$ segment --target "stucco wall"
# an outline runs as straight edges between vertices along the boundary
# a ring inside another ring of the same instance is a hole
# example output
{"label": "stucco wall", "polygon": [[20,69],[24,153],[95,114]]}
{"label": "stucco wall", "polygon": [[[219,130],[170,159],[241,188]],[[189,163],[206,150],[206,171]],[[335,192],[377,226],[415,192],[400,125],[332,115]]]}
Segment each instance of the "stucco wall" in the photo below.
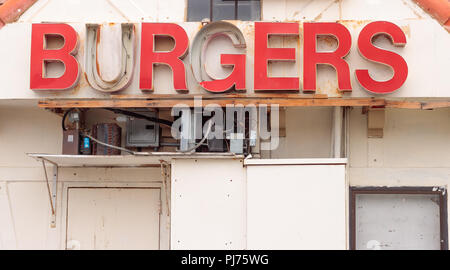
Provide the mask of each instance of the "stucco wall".
{"label": "stucco wall", "polygon": [[[94,186],[150,184],[161,184],[160,168],[103,169],[105,168],[60,169],[59,176],[57,207],[57,228],[50,229],[51,213],[42,165],[24,154],[28,152],[61,153],[61,140],[60,117],[44,110],[32,107],[1,106],[0,111],[0,233],[0,248],[64,248],[64,229],[65,207],[63,199],[64,189],[72,183],[81,186]],[[348,174],[350,185],[355,186],[448,186],[450,179],[450,139],[450,109],[440,109],[429,111],[390,109],[386,111],[384,135],[382,139],[367,139],[367,115],[362,113],[360,108],[354,108],[350,114],[350,150]],[[278,158],[287,157],[328,157],[330,146],[331,109],[317,108],[315,109],[296,109],[288,110],[286,115],[287,135],[284,139],[289,145],[282,145],[271,155]],[[51,175],[50,165],[47,172]]]}
{"label": "stucco wall", "polygon": [[[383,96],[387,98],[402,97],[449,97],[445,87],[450,84],[445,67],[450,60],[447,51],[450,37],[445,29],[409,0],[383,1],[331,1],[265,0],[262,5],[263,21],[299,21],[300,37],[270,37],[270,46],[296,48],[296,63],[283,63],[279,61],[269,64],[269,74],[275,76],[296,76],[302,83],[303,63],[303,48],[302,23],[309,21],[326,22],[340,22],[350,31],[352,38],[352,48],[345,60],[349,62],[353,92],[344,95],[337,90],[337,80],[334,68],[319,64],[317,78],[317,93],[326,94],[331,97],[367,97],[372,95],[360,86],[354,74],[356,69],[369,69],[372,76],[381,81],[390,79],[392,71],[389,67],[368,61],[359,55],[357,47],[357,39],[362,28],[372,20],[386,20],[395,23],[405,32],[407,43],[405,47],[394,47],[387,38],[379,38],[374,41],[375,45],[399,54],[408,62],[409,76],[404,85],[396,92]],[[29,77],[31,34],[31,23],[50,22],[67,22],[79,33],[80,43],[77,59],[85,72],[85,23],[103,23],[105,31],[100,35],[107,40],[118,37],[108,34],[108,23],[133,22],[136,26],[136,33],[141,34],[140,22],[178,22],[186,31],[191,42],[202,25],[198,22],[185,22],[185,0],[156,1],[134,1],[134,5],[127,1],[111,1],[101,0],[89,1],[88,8],[85,1],[73,1],[50,0],[37,2],[15,23],[6,25],[0,32],[0,40],[3,48],[0,52],[0,58],[16,65],[1,65],[0,70],[0,79],[6,87],[0,90],[0,99],[37,99],[45,97],[55,97],[55,94],[29,90]],[[233,21],[243,33],[247,44],[246,85],[249,93],[253,93],[254,27],[253,22]],[[208,66],[219,77],[225,77],[231,70],[225,71],[221,68],[216,49],[222,53],[242,53],[242,50],[233,50],[228,40],[218,40],[212,42],[209,50],[216,57],[208,57]],[[61,91],[57,97],[84,98],[104,98],[110,95],[91,89],[83,75],[77,85],[73,90]],[[155,94],[177,94],[173,87],[171,70],[164,66],[155,69]],[[137,95],[142,94],[139,85],[140,38],[138,37],[135,66],[131,86],[119,94]],[[187,85],[191,94],[208,94],[198,84],[194,78],[190,69],[186,67]],[[318,46],[320,50],[334,50],[335,40],[328,37],[319,39]],[[103,70],[107,65],[116,73],[120,68],[110,59],[100,57],[99,65]],[[105,55],[118,55],[119,51],[112,48]],[[185,64],[189,67],[189,54],[184,59]],[[56,70],[52,73],[62,71],[53,65]],[[101,41],[100,48],[104,49]]]}
{"label": "stucco wall", "polygon": [[[88,9],[81,1],[50,0],[39,1],[24,14],[17,23],[6,26],[0,31],[2,46],[0,57],[6,65],[1,67],[0,112],[0,249],[25,248],[43,249],[48,248],[59,249],[65,247],[65,190],[70,186],[138,186],[161,185],[161,176],[159,168],[106,169],[102,168],[60,169],[57,202],[56,228],[50,228],[51,214],[44,174],[41,164],[26,156],[26,152],[61,153],[61,136],[60,117],[36,107],[35,102],[45,95],[34,93],[28,89],[30,24],[46,21],[74,23],[81,34],[85,22],[183,22],[185,18],[185,0],[146,1],[90,0]],[[348,182],[353,186],[448,186],[450,179],[450,108],[426,111],[387,109],[383,139],[367,139],[367,115],[361,113],[361,108],[354,108],[350,114]],[[409,0],[385,1],[333,1],[263,0],[262,19],[269,21],[297,20],[330,21],[343,20],[355,35],[367,20],[379,20],[400,21],[408,37],[408,53],[412,74],[398,96],[443,96],[448,89],[448,53],[438,53],[448,51],[448,33],[435,21]],[[331,108],[288,108],[286,115],[286,137],[281,138],[280,147],[271,153],[263,153],[263,157],[286,158],[329,157],[331,150]],[[160,83],[155,86],[165,92],[174,92],[166,86],[172,80],[167,68],[161,68],[157,73]],[[82,88],[71,91],[68,95],[84,94],[88,97],[104,97],[105,95],[93,92],[82,79]],[[332,69],[323,68],[319,70],[319,86],[329,87],[327,79],[335,76]],[[286,65],[280,64],[284,69],[273,69],[271,74],[297,74],[301,70],[289,70]],[[164,249],[169,247],[169,221],[165,214],[163,235],[166,239]],[[349,57],[353,63],[365,63],[354,47]],[[135,77],[130,93],[140,93]],[[34,100],[21,106],[16,98],[25,98]],[[384,68],[374,67],[384,75],[389,75]],[[274,37],[273,44],[282,44],[283,40]],[[188,32],[192,34],[198,25],[194,23]],[[296,45],[296,40],[290,40],[287,46]],[[360,95],[367,96],[366,92],[359,91]],[[252,65],[252,55],[248,65]],[[194,90],[200,92],[198,85]],[[253,42],[249,42],[251,51]]]}
{"label": "stucco wall", "polygon": [[384,134],[384,138],[367,138],[367,115],[363,115],[360,108],[354,108],[350,115],[350,165],[349,172],[351,185],[384,185],[388,186],[415,185],[448,185],[450,180],[450,109],[440,109],[428,111],[393,109],[386,109]]}
{"label": "stucco wall", "polygon": [[262,151],[262,158],[326,158],[331,157],[331,137],[332,115],[333,110],[329,107],[309,108],[291,107],[286,109],[285,116],[285,122],[286,136],[280,137],[279,146],[276,150],[270,151]]}
{"label": "stucco wall", "polygon": [[[26,153],[48,153],[61,154],[62,133],[59,116],[35,107],[27,107],[1,106],[0,111],[0,236],[0,249],[65,249],[65,220],[67,207],[66,194],[68,187],[156,187],[162,189],[162,208],[161,233],[162,243],[161,248],[168,249],[168,233],[169,223],[167,213],[167,207],[164,188],[161,181],[160,167],[140,168],[59,168],[56,205],[56,228],[51,228],[51,209],[42,164],[27,156]],[[52,179],[52,166],[47,163],[47,171],[51,183]]]}

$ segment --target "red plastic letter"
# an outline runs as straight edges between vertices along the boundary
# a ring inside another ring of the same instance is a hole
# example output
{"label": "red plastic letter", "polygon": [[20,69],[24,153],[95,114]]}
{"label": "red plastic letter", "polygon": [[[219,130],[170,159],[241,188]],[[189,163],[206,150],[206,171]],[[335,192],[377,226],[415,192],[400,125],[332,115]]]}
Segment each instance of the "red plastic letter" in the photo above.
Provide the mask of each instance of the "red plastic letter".
{"label": "red plastic letter", "polygon": [[406,38],[404,32],[396,25],[392,23],[383,21],[379,21],[370,23],[363,28],[358,39],[358,50],[362,56],[371,61],[381,63],[389,66],[393,69],[394,75],[390,80],[384,81],[375,81],[370,76],[368,70],[356,70],[356,77],[361,86],[370,92],[382,94],[392,93],[403,85],[407,78],[408,72],[408,67],[406,61],[399,55],[393,52],[381,49],[372,44],[372,40],[374,36],[382,34],[387,35],[395,46],[405,46],[406,42]]}
{"label": "red plastic letter", "polygon": [[245,72],[246,56],[239,54],[221,54],[221,64],[225,66],[235,66],[232,72],[227,78],[218,80],[206,81],[201,82],[200,85],[208,91],[217,93],[220,92],[224,92],[230,89],[235,85],[235,90],[241,91],[245,90]]}
{"label": "red plastic letter", "polygon": [[[189,42],[188,37],[184,29],[179,25],[172,23],[142,23],[141,46],[140,75],[140,90],[153,90],[153,64],[165,64],[171,67],[173,74],[174,89],[178,91],[187,91],[185,68],[184,64],[181,59],[184,57],[188,49]],[[175,42],[175,46],[172,51],[166,52],[155,52],[155,36],[169,36],[173,38]]]}
{"label": "red plastic letter", "polygon": [[254,91],[269,90],[292,90],[299,91],[299,78],[295,77],[268,77],[267,65],[270,60],[274,60],[295,61],[296,54],[295,52],[295,48],[268,48],[268,39],[269,35],[299,35],[299,23],[282,23],[260,22],[255,22],[255,44],[254,67]]}
{"label": "red plastic letter", "polygon": [[[57,90],[68,89],[72,87],[77,83],[79,76],[79,66],[78,62],[74,56],[77,52],[78,46],[78,36],[75,30],[68,24],[33,24],[32,27],[31,50],[30,73],[30,88],[34,90]],[[59,61],[63,63],[65,67],[65,70],[63,75],[57,78],[45,78],[45,61]],[[46,35],[57,35],[63,37],[64,41],[63,47],[58,49],[46,49],[45,38]]]}
{"label": "red plastic letter", "polygon": [[[304,40],[303,81],[304,79],[303,85],[304,91],[316,91],[316,70],[317,64],[327,64],[333,66],[336,70],[338,81],[338,89],[341,91],[352,91],[349,66],[343,58],[349,53],[351,46],[351,36],[348,30],[342,25],[338,23],[304,23]],[[317,52],[316,47],[317,35],[331,35],[336,37],[338,41],[338,48],[333,52]]]}

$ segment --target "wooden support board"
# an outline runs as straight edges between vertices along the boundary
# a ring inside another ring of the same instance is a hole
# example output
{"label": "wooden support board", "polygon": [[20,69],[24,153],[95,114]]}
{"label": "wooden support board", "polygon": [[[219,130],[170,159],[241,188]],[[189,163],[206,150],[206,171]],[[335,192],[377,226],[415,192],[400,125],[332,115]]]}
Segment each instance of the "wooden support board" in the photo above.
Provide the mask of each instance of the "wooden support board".
{"label": "wooden support board", "polygon": [[272,94],[252,95],[233,94],[229,95],[200,96],[192,95],[159,95],[127,96],[113,95],[111,99],[48,99],[39,101],[38,106],[44,108],[103,108],[107,107],[112,108],[137,108],[141,107],[150,108],[170,108],[178,105],[185,105],[193,108],[200,101],[195,101],[193,97],[201,97],[201,107],[213,104],[223,107],[227,105],[258,105],[267,104],[265,105],[277,104],[281,107],[313,107],[322,106],[326,107],[341,106],[400,108],[409,109],[426,109],[445,108],[450,107],[450,101],[426,101],[426,102],[402,100],[387,100],[380,98],[327,98],[326,95],[306,95],[284,94]]}
{"label": "wooden support board", "polygon": [[[213,104],[223,107],[227,105],[236,105],[240,104],[246,106],[248,105],[277,104],[281,107],[301,107],[308,106],[312,107],[319,106],[385,106],[387,102],[383,99],[371,98],[364,98],[346,99],[338,98],[334,99],[324,98],[232,98],[222,99],[216,98],[214,99],[202,99],[202,107]],[[105,107],[114,108],[137,108],[141,107],[154,108],[170,108],[178,105],[185,105],[193,108],[196,102],[192,99],[155,99],[151,100],[139,99],[111,99],[83,100],[73,99],[69,100],[63,99],[42,100],[38,102],[39,107],[46,108],[100,108]]]}
{"label": "wooden support board", "polygon": [[240,99],[269,98],[276,98],[299,99],[325,99],[329,96],[325,94],[303,94],[281,93],[268,93],[250,94],[246,94],[232,93],[230,94],[208,94],[204,95],[194,94],[153,94],[131,95],[110,95],[111,99],[143,99],[147,100],[162,99],[191,99],[195,98],[210,99],[229,99],[236,98]]}

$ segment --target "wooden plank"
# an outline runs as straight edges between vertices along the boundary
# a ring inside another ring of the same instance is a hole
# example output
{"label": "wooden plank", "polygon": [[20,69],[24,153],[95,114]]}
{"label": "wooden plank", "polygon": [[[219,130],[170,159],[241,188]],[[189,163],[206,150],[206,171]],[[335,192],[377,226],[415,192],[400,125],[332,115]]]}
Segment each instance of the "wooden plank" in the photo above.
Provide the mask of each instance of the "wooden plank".
{"label": "wooden plank", "polygon": [[384,107],[391,108],[396,108],[413,109],[421,109],[422,107],[422,106],[421,102],[415,101],[394,101],[390,100],[392,101],[386,101],[386,106]]}
{"label": "wooden plank", "polygon": [[316,99],[321,98],[325,99],[329,97],[325,94],[303,94],[281,93],[271,93],[249,94],[243,94],[234,93],[230,94],[209,94],[205,95],[195,94],[153,94],[131,95],[110,95],[111,99],[130,99],[137,100],[141,99],[145,100],[166,99],[191,99],[195,98],[210,99],[219,99],[238,98],[242,99],[261,98],[275,98],[298,99]]}
{"label": "wooden plank", "polygon": [[[344,99],[337,98],[335,99],[261,99],[254,98],[250,99],[214,99],[202,100],[202,107],[214,104],[223,107],[227,105],[260,105],[264,104],[268,105],[273,104],[277,104],[282,107],[299,107],[308,106],[312,107],[321,106],[384,106],[386,103],[384,99],[366,98]],[[143,107],[150,108],[169,108],[183,104],[190,107],[194,107],[194,99],[178,100],[120,100],[116,99],[100,100],[68,100],[60,99],[58,100],[43,100],[39,101],[38,106],[44,108],[101,108],[105,107],[116,108],[139,108]]]}
{"label": "wooden plank", "polygon": [[431,101],[427,102],[411,101],[386,101],[386,108],[394,108],[415,109],[429,109],[442,108],[446,108],[450,107],[450,101]]}
{"label": "wooden plank", "polygon": [[422,103],[422,109],[427,109],[444,108],[449,108],[450,106],[450,101],[436,101],[434,102],[428,102]]}

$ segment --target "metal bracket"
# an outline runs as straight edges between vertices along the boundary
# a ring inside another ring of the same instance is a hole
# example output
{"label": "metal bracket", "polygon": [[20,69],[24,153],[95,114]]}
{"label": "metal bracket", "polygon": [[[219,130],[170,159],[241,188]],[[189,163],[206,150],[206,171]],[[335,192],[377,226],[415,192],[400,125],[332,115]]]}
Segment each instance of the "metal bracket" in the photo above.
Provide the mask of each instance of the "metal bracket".
{"label": "metal bracket", "polygon": [[58,170],[58,166],[55,164],[53,164],[53,169],[52,186],[50,190],[50,186],[44,159],[42,159],[42,163],[45,175],[47,186],[48,192],[51,208],[52,215],[51,220],[51,225],[50,223],[51,228],[55,228],[56,226],[56,198],[57,190]]}
{"label": "metal bracket", "polygon": [[[170,164],[165,161],[162,160],[160,161],[161,165],[161,175],[163,179],[162,180],[163,187],[165,191],[165,199],[167,210],[167,216],[170,216],[170,206],[169,204],[170,198],[168,187],[169,186],[168,181],[170,181],[170,177],[171,177],[170,173],[171,169]],[[162,202],[159,203],[162,204]]]}

